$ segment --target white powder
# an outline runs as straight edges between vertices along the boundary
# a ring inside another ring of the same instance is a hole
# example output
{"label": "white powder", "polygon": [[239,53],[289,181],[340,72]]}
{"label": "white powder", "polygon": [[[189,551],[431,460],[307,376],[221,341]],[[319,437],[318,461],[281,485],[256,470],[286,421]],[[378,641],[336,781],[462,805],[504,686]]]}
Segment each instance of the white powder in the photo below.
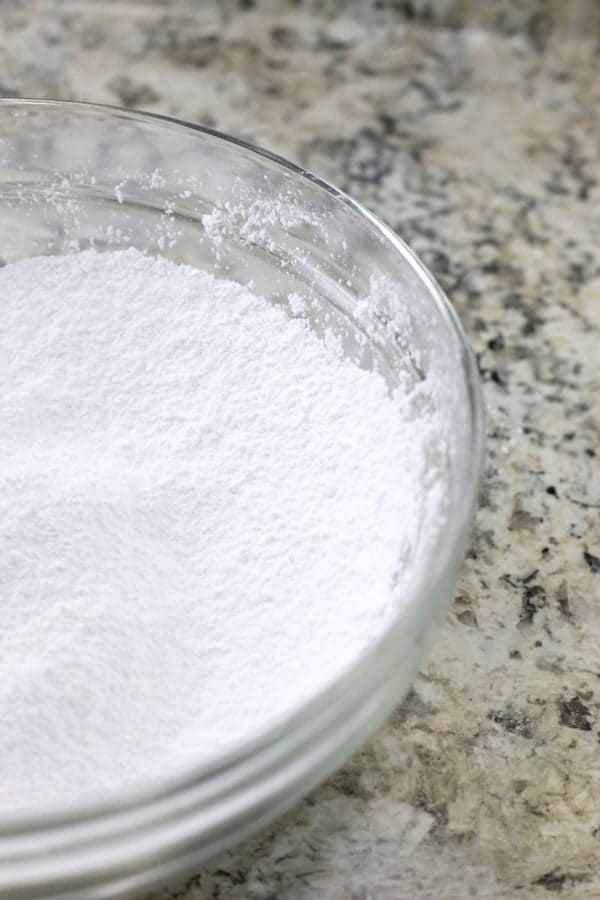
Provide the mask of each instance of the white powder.
{"label": "white powder", "polygon": [[424,458],[421,431],[408,421],[408,399],[390,395],[382,378],[342,360],[333,342],[318,341],[303,319],[294,319],[237,284],[131,251],[29,259],[0,269],[0,586],[2,605],[0,645],[0,811],[74,800],[212,756],[267,726],[313,694],[353,660],[381,630],[394,609],[391,586],[409,577],[398,561],[410,555],[422,503]]}

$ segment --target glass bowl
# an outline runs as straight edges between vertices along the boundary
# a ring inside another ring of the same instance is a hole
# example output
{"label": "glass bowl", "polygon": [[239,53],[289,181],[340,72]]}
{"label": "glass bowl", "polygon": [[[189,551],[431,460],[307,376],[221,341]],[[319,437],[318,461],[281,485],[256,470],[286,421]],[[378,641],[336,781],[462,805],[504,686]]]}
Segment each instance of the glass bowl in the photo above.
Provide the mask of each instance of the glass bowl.
{"label": "glass bowl", "polygon": [[[273,818],[345,760],[405,692],[450,599],[474,514],[483,453],[482,403],[476,365],[454,312],[429,272],[394,233],[346,195],[285,160],[213,131],[162,117],[85,104],[46,101],[0,100],[0,263],[35,255],[71,253],[84,248],[115,249],[132,246],[245,283],[270,301],[285,306],[291,295],[300,295],[312,310],[311,327],[318,331],[326,323],[342,340],[345,354],[363,367],[380,370],[391,385],[417,383],[430,374],[438,387],[433,400],[446,436],[435,464],[444,474],[446,505],[444,525],[431,545],[412,589],[383,635],[332,685],[266,733],[212,763],[104,797],[101,802],[65,807],[26,817],[0,817],[0,897],[23,898],[108,898],[133,894],[195,868]],[[374,279],[388,286],[376,304],[364,307]]]}

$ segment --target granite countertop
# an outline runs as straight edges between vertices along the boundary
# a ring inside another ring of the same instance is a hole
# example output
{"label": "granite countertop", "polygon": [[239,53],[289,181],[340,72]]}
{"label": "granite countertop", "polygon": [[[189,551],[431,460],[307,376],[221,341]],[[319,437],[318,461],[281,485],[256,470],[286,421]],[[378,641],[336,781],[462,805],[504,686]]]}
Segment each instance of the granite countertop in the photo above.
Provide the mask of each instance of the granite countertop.
{"label": "granite countertop", "polygon": [[489,412],[487,462],[480,515],[447,623],[410,694],[388,722],[345,768],[275,824],[161,898],[243,900],[391,900],[437,898],[600,897],[600,77],[600,6],[594,0],[526,2],[448,0],[196,3],[170,2],[5,2],[0,7],[0,95],[76,98],[132,106],[209,124],[280,152],[344,188],[391,224],[429,264],[457,308],[478,356]]}

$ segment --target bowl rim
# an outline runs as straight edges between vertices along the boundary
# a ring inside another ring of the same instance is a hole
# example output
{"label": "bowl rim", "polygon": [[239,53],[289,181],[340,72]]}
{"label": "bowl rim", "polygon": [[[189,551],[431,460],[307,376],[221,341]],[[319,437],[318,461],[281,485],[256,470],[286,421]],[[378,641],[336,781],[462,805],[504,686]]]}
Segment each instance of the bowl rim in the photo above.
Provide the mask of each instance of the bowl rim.
{"label": "bowl rim", "polygon": [[[215,129],[166,115],[83,101],[34,98],[0,97],[0,112],[42,109],[79,111],[84,116],[97,115],[181,130],[215,139],[269,161],[286,173],[307,181],[353,211],[397,253],[402,257],[426,288],[440,315],[456,339],[460,349],[461,365],[469,405],[470,463],[471,479],[465,490],[460,507],[452,510],[452,521],[444,536],[437,562],[411,592],[405,609],[413,609],[420,598],[423,605],[449,567],[454,572],[462,561],[475,512],[483,469],[485,436],[485,408],[476,358],[468,343],[458,315],[433,275],[410,247],[387,225],[369,210],[346,193],[308,170],[269,150]],[[212,781],[234,771],[282,741],[285,736],[299,731],[308,723],[316,720],[327,705],[351,694],[350,688],[360,675],[366,675],[382,653],[393,654],[395,637],[402,627],[402,616],[395,618],[380,638],[375,641],[324,690],[305,701],[290,714],[251,739],[222,754],[219,759],[182,767],[179,773],[149,779],[87,802],[69,802],[52,811],[37,811],[0,816],[0,840],[102,821],[112,816],[156,806],[178,794]]]}

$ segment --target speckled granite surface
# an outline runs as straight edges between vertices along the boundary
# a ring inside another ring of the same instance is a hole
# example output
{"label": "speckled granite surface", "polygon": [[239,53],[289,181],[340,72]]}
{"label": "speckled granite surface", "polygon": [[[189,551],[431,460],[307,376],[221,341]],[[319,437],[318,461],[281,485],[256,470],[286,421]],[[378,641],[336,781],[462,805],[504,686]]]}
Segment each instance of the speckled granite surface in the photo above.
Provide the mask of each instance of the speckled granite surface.
{"label": "speckled granite surface", "polygon": [[159,111],[215,126],[279,151],[348,190],[391,224],[430,265],[456,306],[479,357],[489,409],[489,452],[481,513],[448,622],[410,695],[388,723],[346,767],[284,818],[180,887],[159,896],[187,900],[297,900],[551,897],[600,898],[600,7],[597,2],[464,2],[447,0],[395,3],[229,4],[45,2],[0,5],[0,94],[88,99]]}

